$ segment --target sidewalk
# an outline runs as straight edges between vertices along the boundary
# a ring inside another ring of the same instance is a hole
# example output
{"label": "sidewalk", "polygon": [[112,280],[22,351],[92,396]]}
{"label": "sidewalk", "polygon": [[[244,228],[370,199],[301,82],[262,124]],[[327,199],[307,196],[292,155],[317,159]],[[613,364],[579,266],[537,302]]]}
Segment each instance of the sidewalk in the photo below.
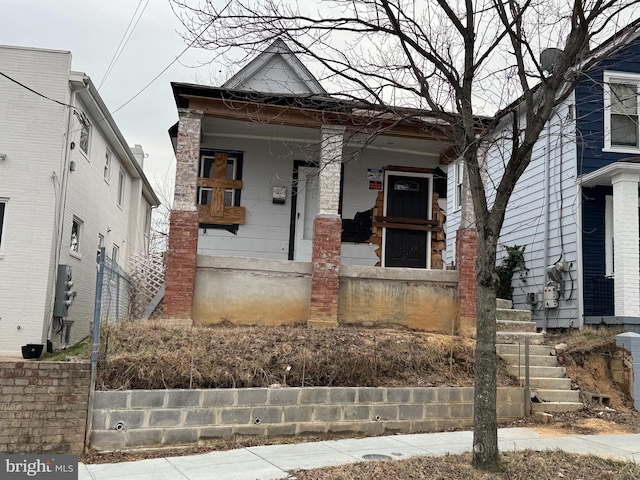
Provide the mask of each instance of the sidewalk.
{"label": "sidewalk", "polygon": [[[199,455],[154,459],[111,464],[80,465],[79,480],[209,480],[262,480],[287,478],[289,469],[307,469],[358,462],[363,460],[381,458],[403,459],[418,455],[441,455],[447,453],[456,454],[471,450],[473,431],[415,434],[322,441],[322,442],[250,447],[227,451],[218,451]],[[507,428],[499,430],[499,447],[501,451],[528,449],[561,449],[567,452],[598,455],[628,461],[640,460],[640,434],[596,435],[575,435],[553,436],[540,433],[530,428]]]}

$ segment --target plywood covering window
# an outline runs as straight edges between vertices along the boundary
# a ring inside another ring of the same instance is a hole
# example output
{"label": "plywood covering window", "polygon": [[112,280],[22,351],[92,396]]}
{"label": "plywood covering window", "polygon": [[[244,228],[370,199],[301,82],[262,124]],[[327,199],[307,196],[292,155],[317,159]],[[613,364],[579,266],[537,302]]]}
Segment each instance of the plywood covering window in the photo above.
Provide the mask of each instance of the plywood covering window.
{"label": "plywood covering window", "polygon": [[200,224],[213,227],[217,226],[242,225],[245,221],[245,208],[240,206],[240,195],[242,187],[242,170],[243,154],[238,152],[203,152],[200,159],[198,185],[198,208]]}

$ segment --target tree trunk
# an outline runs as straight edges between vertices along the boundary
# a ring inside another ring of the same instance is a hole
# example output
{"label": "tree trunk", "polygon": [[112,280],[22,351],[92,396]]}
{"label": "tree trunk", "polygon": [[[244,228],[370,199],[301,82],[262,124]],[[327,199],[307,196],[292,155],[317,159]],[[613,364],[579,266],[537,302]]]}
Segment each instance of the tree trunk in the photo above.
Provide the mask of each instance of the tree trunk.
{"label": "tree trunk", "polygon": [[475,375],[474,410],[473,466],[488,471],[496,471],[500,469],[499,461],[497,435],[497,381],[496,377],[497,369],[497,360],[495,344],[496,340],[496,297],[493,282],[493,265],[495,265],[495,246],[491,251],[491,245],[487,244],[486,238],[481,229],[477,261],[477,325]]}

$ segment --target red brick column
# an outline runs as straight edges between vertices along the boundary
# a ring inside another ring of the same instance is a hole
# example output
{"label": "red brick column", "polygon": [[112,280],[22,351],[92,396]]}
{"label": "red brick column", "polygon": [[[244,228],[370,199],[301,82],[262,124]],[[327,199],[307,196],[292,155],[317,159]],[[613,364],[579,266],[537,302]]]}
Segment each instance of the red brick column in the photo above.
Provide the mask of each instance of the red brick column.
{"label": "red brick column", "polygon": [[337,327],[340,258],[341,250],[341,233],[342,225],[340,217],[316,217],[314,221],[314,235],[312,257],[311,313],[307,326],[325,328]]}
{"label": "red brick column", "polygon": [[470,227],[468,228],[461,228],[457,230],[456,239],[456,266],[458,273],[458,333],[475,336],[476,316],[477,281],[476,274],[476,260],[478,245],[478,234],[476,228]]}
{"label": "red brick column", "polygon": [[193,301],[196,267],[196,260],[198,236],[198,211],[173,211],[170,218],[169,251],[167,262],[165,281],[165,294],[163,304],[163,316],[167,318],[179,318],[190,319]]}
{"label": "red brick column", "polygon": [[199,221],[196,201],[198,164],[200,155],[200,147],[202,112],[179,108],[179,123],[176,154],[176,176],[173,208],[171,213],[167,263],[165,278],[165,292],[163,308],[163,317],[167,319],[191,319],[194,292]]}

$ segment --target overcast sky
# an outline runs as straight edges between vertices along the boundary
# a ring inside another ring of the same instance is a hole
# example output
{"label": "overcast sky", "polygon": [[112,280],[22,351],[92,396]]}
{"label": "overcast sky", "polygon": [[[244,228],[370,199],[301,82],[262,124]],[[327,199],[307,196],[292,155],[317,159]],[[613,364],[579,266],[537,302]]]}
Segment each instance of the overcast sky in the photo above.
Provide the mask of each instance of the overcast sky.
{"label": "overcast sky", "polygon": [[[95,85],[99,85],[137,7],[140,0],[0,0],[0,15],[3,20],[0,30],[0,44],[66,50],[72,52],[72,70],[83,72],[90,76]],[[227,75],[220,65],[195,68],[190,67],[211,58],[211,53],[191,49],[138,97],[113,116],[129,145],[141,144],[148,156],[145,162],[145,172],[154,185],[168,176],[173,181],[175,162],[167,130],[178,118],[169,83],[173,81],[189,82],[217,80],[224,81]],[[117,62],[100,90],[101,97],[112,112],[136,94],[178,56],[187,47],[178,34],[182,27],[172,11],[168,0],[150,0]]]}

